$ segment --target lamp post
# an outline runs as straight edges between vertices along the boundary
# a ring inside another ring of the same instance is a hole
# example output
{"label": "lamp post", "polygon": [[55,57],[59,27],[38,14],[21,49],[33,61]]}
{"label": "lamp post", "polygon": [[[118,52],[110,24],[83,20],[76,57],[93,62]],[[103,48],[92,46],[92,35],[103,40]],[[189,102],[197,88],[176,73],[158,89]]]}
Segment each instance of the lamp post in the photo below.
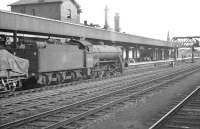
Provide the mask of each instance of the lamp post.
{"label": "lamp post", "polygon": [[194,63],[194,43],[192,46],[192,63]]}
{"label": "lamp post", "polygon": [[195,52],[194,48],[196,47],[199,47],[199,40],[195,39],[195,40],[192,46],[192,63],[194,63],[194,50]]}

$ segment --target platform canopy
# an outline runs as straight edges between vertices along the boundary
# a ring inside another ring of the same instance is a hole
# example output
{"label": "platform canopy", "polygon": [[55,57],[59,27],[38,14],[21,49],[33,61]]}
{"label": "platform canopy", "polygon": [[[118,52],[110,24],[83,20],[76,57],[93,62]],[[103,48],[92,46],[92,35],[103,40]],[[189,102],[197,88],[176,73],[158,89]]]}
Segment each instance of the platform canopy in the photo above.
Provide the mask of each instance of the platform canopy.
{"label": "platform canopy", "polygon": [[43,18],[35,16],[25,15],[27,14],[22,14],[6,11],[0,10],[0,30],[2,31],[6,31],[13,32],[15,31],[19,33],[39,34],[46,35],[68,36],[79,37],[101,40],[117,42],[124,43],[131,43],[141,45],[147,45],[165,47],[171,47],[171,43],[169,42],[156,39],[149,38],[128,34],[111,31],[107,31],[107,30],[90,27],[84,25],[76,24],[50,19]]}

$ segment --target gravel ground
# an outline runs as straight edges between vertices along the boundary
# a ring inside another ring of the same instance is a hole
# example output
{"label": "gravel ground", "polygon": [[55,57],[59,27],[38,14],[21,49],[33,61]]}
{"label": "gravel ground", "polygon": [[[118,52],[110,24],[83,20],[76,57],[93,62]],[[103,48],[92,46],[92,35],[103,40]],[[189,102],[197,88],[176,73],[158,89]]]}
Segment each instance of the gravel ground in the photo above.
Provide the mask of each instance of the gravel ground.
{"label": "gravel ground", "polygon": [[200,72],[199,72],[189,76],[184,78],[184,79],[177,82],[172,83],[166,88],[154,93],[147,96],[146,96],[136,103],[128,103],[124,106],[119,108],[113,109],[112,113],[110,113],[100,118],[94,122],[88,125],[83,129],[147,129],[147,122],[151,121],[152,117],[153,118],[168,107],[173,101],[171,100],[173,100],[187,91],[191,91],[197,87],[200,83]]}

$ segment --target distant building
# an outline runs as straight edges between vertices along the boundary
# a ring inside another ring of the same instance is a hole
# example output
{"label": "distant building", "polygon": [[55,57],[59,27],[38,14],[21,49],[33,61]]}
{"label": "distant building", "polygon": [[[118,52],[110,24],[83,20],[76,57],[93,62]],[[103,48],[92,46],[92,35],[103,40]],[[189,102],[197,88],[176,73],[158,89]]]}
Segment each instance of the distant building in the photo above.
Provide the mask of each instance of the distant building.
{"label": "distant building", "polygon": [[11,11],[19,13],[22,13],[37,16],[53,19],[70,22],[75,23],[80,23],[80,16],[81,10],[79,4],[74,0],[20,0],[16,2],[9,5],[10,7],[11,5]]}

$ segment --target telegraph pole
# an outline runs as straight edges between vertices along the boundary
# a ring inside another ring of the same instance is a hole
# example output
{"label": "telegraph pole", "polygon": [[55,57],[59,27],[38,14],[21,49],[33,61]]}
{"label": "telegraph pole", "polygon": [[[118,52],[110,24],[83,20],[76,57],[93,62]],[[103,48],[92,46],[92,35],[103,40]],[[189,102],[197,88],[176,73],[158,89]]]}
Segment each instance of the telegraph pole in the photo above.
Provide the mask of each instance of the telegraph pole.
{"label": "telegraph pole", "polygon": [[192,45],[192,63],[194,63],[194,45]]}

